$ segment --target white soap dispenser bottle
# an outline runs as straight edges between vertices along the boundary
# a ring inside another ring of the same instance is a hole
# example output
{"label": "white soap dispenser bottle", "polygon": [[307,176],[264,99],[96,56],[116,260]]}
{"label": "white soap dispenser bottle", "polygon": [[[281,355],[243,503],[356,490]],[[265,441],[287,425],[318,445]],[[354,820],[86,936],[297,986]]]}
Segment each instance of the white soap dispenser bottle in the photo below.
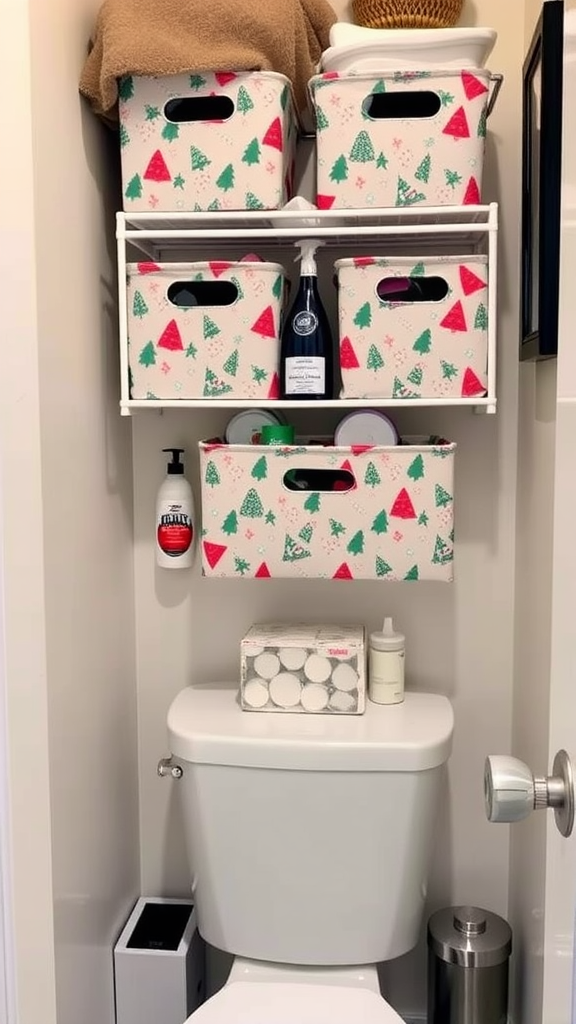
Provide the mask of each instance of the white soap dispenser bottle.
{"label": "white soap dispenser bottle", "polygon": [[375,703],[384,704],[394,704],[404,702],[405,654],[405,636],[394,631],[392,617],[385,617],[382,631],[371,633],[369,639],[369,699]]}
{"label": "white soap dispenser bottle", "polygon": [[167,475],[158,492],[156,507],[156,561],[159,567],[171,569],[192,567],[193,557],[194,523],[193,498],[191,486],[184,476],[184,467],[179,458],[184,453],[184,449],[176,448],[167,448],[162,450],[172,455],[172,460],[167,466]]}

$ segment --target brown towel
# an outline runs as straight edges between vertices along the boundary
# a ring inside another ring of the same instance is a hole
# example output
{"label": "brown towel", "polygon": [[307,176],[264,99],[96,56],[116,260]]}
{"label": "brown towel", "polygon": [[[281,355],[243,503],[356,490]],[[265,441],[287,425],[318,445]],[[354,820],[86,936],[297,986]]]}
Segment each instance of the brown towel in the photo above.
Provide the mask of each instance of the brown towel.
{"label": "brown towel", "polygon": [[272,70],[285,74],[292,82],[299,111],[303,114],[307,105],[307,82],[314,73],[322,51],[329,45],[329,28],[338,19],[327,0],[105,0],[98,16],[91,49],[81,74],[80,91],[89,99],[96,114],[111,119],[116,119],[117,79],[126,74],[165,76],[187,72],[214,71]]}

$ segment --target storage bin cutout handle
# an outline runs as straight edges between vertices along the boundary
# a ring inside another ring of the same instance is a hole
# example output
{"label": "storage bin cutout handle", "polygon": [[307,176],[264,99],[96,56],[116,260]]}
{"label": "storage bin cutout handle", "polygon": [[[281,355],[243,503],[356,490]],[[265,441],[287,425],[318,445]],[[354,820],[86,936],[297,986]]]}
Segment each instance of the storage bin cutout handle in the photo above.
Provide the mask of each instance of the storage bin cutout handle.
{"label": "storage bin cutout handle", "polygon": [[180,309],[204,307],[232,306],[238,299],[238,287],[233,281],[219,280],[182,280],[171,283],[167,290],[167,298],[170,303]]}
{"label": "storage bin cutout handle", "polygon": [[376,287],[376,294],[379,301],[383,305],[431,302],[441,302],[446,298],[449,292],[448,282],[442,277],[436,275],[428,276],[389,276],[381,278]]}
{"label": "storage bin cutout handle", "polygon": [[[362,103],[362,109],[365,117],[374,121],[409,119],[421,120],[433,118],[438,114],[442,107],[442,100],[439,94],[432,89],[423,89],[412,91],[401,90],[386,92],[372,92],[365,97]],[[491,74],[488,87],[489,91],[487,110],[487,117],[492,112],[502,85],[503,79],[502,74]]]}
{"label": "storage bin cutout handle", "polygon": [[185,96],[173,98],[166,102],[163,109],[165,119],[176,124],[199,122],[224,122],[229,120],[235,112],[236,107],[234,101],[230,96],[222,95],[212,95],[204,96]]}
{"label": "storage bin cutout handle", "polygon": [[284,488],[290,491],[330,493],[338,492],[347,493],[357,487],[353,471],[346,469],[298,468],[289,470],[284,475],[282,481]]}

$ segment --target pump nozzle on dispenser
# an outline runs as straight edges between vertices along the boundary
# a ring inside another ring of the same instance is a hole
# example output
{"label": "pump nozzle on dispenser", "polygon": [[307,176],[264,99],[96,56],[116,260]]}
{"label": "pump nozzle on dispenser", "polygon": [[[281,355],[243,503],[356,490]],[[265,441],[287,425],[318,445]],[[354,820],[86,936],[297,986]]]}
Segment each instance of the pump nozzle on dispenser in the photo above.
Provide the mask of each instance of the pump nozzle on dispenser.
{"label": "pump nozzle on dispenser", "polygon": [[167,454],[171,453],[172,457],[172,461],[167,464],[167,473],[170,475],[184,475],[184,467],[180,460],[180,456],[185,453],[185,449],[181,448],[166,448],[161,450]]}
{"label": "pump nozzle on dispenser", "polygon": [[325,244],[321,239],[305,239],[300,241],[295,242],[295,247],[300,249],[300,253],[294,258],[294,262],[301,261],[301,276],[317,276],[317,272],[316,255],[317,249]]}

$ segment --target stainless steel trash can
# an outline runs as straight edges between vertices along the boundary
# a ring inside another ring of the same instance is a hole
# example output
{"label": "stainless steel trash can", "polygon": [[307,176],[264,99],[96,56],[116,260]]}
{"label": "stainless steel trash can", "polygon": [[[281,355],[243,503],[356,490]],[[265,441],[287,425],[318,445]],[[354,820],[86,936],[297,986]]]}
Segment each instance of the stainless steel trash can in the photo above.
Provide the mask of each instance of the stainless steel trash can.
{"label": "stainless steel trash can", "polygon": [[432,915],[428,925],[428,1024],[507,1024],[509,958],[512,946],[512,932],[506,921],[497,915],[476,907],[461,906],[443,909]]}

